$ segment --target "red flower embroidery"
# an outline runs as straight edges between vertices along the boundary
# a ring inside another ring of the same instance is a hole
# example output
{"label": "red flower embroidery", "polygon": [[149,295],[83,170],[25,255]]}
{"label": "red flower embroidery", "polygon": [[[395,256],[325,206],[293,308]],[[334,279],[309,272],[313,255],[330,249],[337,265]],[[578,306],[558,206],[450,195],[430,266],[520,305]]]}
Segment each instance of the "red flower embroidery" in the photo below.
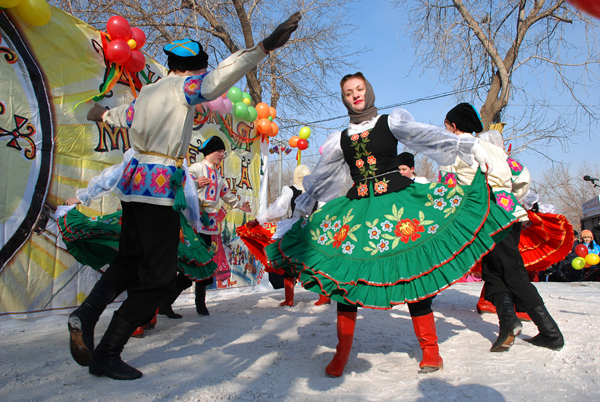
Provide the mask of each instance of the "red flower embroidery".
{"label": "red flower embroidery", "polygon": [[367,162],[371,165],[376,164],[376,158],[374,156],[370,156],[367,158]]}
{"label": "red flower embroidery", "polygon": [[387,192],[387,188],[388,184],[383,181],[380,181],[375,184],[374,189],[377,192],[375,193],[381,194],[385,192]]}
{"label": "red flower embroidery", "polygon": [[421,237],[420,232],[424,232],[424,226],[420,225],[420,221],[416,219],[402,219],[396,226],[394,232],[397,237],[400,237],[400,240],[405,243],[408,243],[409,240],[414,241]]}
{"label": "red flower embroidery", "polygon": [[356,162],[356,166],[359,168],[362,168],[364,165],[364,161],[362,159],[358,159]]}
{"label": "red flower embroidery", "polygon": [[350,229],[348,225],[346,224],[342,226],[338,232],[334,234],[333,239],[334,237],[333,247],[335,248],[339,248],[344,240],[345,240],[347,236]]}
{"label": "red flower embroidery", "polygon": [[369,133],[369,131],[365,131],[361,133],[361,137],[364,138],[368,137]]}
{"label": "red flower embroidery", "polygon": [[359,186],[357,192],[358,190],[358,195],[362,197],[368,194],[368,189],[367,185],[363,183]]}
{"label": "red flower embroidery", "polygon": [[359,135],[357,134],[353,135],[351,137],[352,142],[353,141],[357,141],[359,139]]}

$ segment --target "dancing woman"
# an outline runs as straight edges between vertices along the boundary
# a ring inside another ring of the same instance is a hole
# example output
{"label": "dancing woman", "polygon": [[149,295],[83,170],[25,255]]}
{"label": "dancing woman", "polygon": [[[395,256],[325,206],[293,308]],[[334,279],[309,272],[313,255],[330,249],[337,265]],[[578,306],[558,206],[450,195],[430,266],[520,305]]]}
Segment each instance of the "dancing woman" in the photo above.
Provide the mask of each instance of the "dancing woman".
{"label": "dancing woman", "polygon": [[[396,153],[398,142],[433,159],[440,165],[453,163],[457,156],[469,163],[475,158],[484,171],[492,164],[476,138],[460,139],[441,128],[416,122],[406,110],[396,109],[389,115],[379,115],[375,106],[375,97],[372,87],[361,73],[346,76],[341,80],[342,100],[348,111],[351,122],[345,131],[332,133],[324,143],[322,156],[312,174],[304,178],[303,184],[306,192],[296,200],[296,216],[301,218],[281,239],[266,248],[272,268],[280,268],[297,277],[305,288],[337,301],[337,323],[338,343],[334,358],[325,370],[329,376],[338,377],[342,375],[351,351],[358,307],[374,309],[389,309],[396,305],[407,303],[423,356],[420,366],[422,373],[442,369],[431,302],[434,295],[458,280],[489,251],[512,223],[514,218],[492,203],[483,174],[478,174],[473,185],[451,189],[445,184],[419,184],[399,173]],[[345,196],[337,198],[349,174],[355,183]],[[328,203],[308,217],[317,201]]]}

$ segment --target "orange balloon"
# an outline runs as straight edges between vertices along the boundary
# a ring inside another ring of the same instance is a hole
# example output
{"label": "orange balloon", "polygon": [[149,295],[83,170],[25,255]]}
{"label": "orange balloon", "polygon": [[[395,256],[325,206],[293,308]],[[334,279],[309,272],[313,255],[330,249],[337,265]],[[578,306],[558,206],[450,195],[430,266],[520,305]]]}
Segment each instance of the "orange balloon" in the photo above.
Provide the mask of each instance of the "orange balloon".
{"label": "orange balloon", "polygon": [[265,103],[261,102],[256,105],[255,108],[257,112],[257,115],[259,119],[267,119],[269,116],[270,111],[269,110],[269,106]]}
{"label": "orange balloon", "polygon": [[271,123],[272,130],[271,134],[268,135],[271,137],[275,137],[278,133],[279,129],[277,124],[273,122],[269,122]]}
{"label": "orange balloon", "polygon": [[269,111],[270,115],[273,119],[275,119],[277,114],[276,109],[273,107],[269,107]]}
{"label": "orange balloon", "polygon": [[299,140],[301,139],[297,136],[292,136],[289,140],[289,144],[292,148],[296,148]]}
{"label": "orange balloon", "polygon": [[271,123],[268,119],[264,118],[260,118],[262,119],[259,119],[257,125],[257,129],[260,133],[268,135],[272,132],[272,128]]}

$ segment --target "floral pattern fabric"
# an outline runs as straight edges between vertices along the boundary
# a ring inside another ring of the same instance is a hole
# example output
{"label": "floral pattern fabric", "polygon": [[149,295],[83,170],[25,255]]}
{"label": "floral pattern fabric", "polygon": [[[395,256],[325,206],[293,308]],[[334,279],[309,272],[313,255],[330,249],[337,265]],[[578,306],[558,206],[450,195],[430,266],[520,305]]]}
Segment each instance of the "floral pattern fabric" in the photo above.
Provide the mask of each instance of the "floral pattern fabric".
{"label": "floral pattern fabric", "polygon": [[184,84],[184,91],[185,97],[189,105],[195,105],[209,101],[201,95],[201,90],[202,84],[204,77],[209,73],[204,73],[204,74],[192,76],[185,79]]}
{"label": "floral pattern fabric", "polygon": [[172,174],[176,171],[176,166],[166,166],[159,164],[148,164],[139,162],[136,158],[133,158],[126,168],[122,178],[117,187],[124,196],[137,196],[170,199],[174,199],[175,194],[170,187],[170,181]]}

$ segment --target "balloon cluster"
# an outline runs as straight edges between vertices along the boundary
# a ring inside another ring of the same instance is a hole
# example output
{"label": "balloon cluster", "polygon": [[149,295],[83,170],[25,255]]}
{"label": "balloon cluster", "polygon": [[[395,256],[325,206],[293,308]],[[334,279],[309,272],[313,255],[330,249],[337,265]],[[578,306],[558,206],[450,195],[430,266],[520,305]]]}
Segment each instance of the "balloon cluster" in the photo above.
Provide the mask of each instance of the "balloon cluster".
{"label": "balloon cluster", "polygon": [[265,103],[258,103],[255,107],[251,106],[252,100],[250,94],[242,91],[236,87],[232,87],[226,94],[212,101],[206,102],[196,106],[196,110],[201,112],[203,108],[224,114],[231,113],[239,119],[251,122],[255,122],[258,132],[270,137],[275,137],[279,131],[278,125],[272,120],[276,118],[277,113],[275,108],[269,106]]}
{"label": "balloon cluster", "polygon": [[123,65],[124,68],[131,72],[138,72],[143,70],[146,64],[145,57],[140,50],[144,45],[146,41],[146,34],[140,29],[135,27],[131,28],[128,22],[125,18],[118,16],[113,16],[107,22],[106,28],[110,41],[107,45],[105,51],[105,56],[108,61]]}
{"label": "balloon cluster", "polygon": [[44,25],[50,21],[51,17],[51,10],[49,4],[44,0],[0,0],[0,9],[15,8],[24,21],[32,25],[39,26]]}
{"label": "balloon cluster", "polygon": [[304,150],[308,148],[310,144],[309,145],[308,139],[311,134],[311,129],[305,126],[300,129],[298,136],[292,136],[289,140],[289,145],[293,148],[297,148],[300,150]]}
{"label": "balloon cluster", "polygon": [[576,245],[575,252],[579,257],[574,258],[571,264],[575,270],[580,270],[584,268],[588,268],[593,265],[597,265],[600,261],[600,255],[593,253],[589,253],[588,247],[584,244]]}

